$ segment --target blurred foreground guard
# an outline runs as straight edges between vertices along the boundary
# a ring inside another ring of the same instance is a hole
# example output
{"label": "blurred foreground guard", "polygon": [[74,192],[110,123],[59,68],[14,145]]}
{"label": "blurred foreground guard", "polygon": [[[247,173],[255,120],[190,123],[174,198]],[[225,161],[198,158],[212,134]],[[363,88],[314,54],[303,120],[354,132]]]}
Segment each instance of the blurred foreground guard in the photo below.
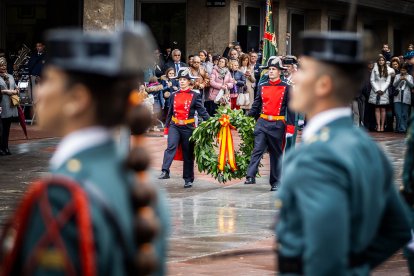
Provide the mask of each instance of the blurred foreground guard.
{"label": "blurred foreground guard", "polygon": [[410,237],[409,223],[406,211],[393,183],[393,172],[390,162],[374,141],[363,132],[353,126],[349,107],[363,79],[363,53],[362,40],[358,34],[341,32],[329,33],[304,33],[303,38],[303,52],[301,70],[295,75],[295,86],[291,95],[290,107],[296,112],[304,112],[310,121],[303,134],[303,141],[301,145],[287,154],[283,167],[280,190],[276,204],[281,210],[276,229],[278,240],[278,270],[283,275],[366,275],[407,243]]}
{"label": "blurred foreground guard", "polygon": [[129,125],[134,134],[143,134],[148,126],[150,115],[143,106],[133,105],[131,93],[138,84],[140,75],[150,62],[147,58],[152,52],[151,38],[146,28],[142,26],[114,33],[86,33],[75,30],[56,30],[47,34],[47,44],[49,51],[49,62],[43,73],[43,81],[39,87],[37,108],[38,122],[41,127],[64,137],[51,161],[51,177],[37,182],[31,185],[5,231],[2,240],[2,255],[0,275],[149,275],[156,271],[158,261],[164,254],[155,250],[166,246],[154,240],[160,227],[157,217],[161,198],[156,203],[157,193],[150,184],[138,180],[148,165],[149,159],[143,147],[136,146],[130,152],[127,160],[120,154],[112,137],[111,128],[125,124]]}
{"label": "blurred foreground guard", "polygon": [[[414,218],[414,113],[410,120],[410,126],[407,132],[407,148],[405,156],[403,174],[403,188],[402,193],[407,203],[410,207],[410,212],[411,218]],[[412,232],[412,240],[405,249],[404,253],[407,259],[410,272],[410,275],[414,275],[414,232]],[[412,225],[412,231],[414,230],[414,225]]]}

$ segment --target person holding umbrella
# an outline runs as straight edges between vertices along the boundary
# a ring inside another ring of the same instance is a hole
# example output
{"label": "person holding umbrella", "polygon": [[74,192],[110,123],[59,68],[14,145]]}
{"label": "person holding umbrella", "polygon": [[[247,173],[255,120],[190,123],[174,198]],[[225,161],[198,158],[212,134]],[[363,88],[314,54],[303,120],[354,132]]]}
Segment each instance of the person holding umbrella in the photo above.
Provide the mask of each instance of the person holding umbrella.
{"label": "person holding umbrella", "polygon": [[1,132],[0,156],[11,155],[11,153],[8,147],[8,143],[11,125],[13,118],[18,117],[18,113],[17,106],[14,106],[11,97],[19,94],[19,90],[16,85],[15,81],[12,75],[7,73],[7,62],[5,58],[1,56],[0,61],[0,84],[1,118],[2,131]]}

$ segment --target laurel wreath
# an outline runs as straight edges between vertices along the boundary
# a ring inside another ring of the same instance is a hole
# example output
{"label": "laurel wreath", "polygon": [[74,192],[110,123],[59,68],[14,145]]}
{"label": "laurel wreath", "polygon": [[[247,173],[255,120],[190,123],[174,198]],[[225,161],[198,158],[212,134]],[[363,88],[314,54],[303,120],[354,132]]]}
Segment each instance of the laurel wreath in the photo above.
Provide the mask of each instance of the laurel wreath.
{"label": "laurel wreath", "polygon": [[[254,133],[255,122],[254,118],[243,115],[243,110],[232,110],[225,107],[218,108],[218,110],[216,115],[208,120],[201,123],[194,131],[190,140],[190,141],[194,142],[194,153],[199,172],[205,172],[212,176],[221,183],[225,183],[233,179],[240,179],[246,176],[247,171],[254,145]],[[219,121],[223,114],[227,114],[230,118],[231,125],[235,127],[241,139],[241,143],[239,144],[239,148],[235,153],[235,158],[237,166],[237,170],[233,171],[228,163],[225,166],[223,171],[220,171],[218,167],[218,153],[219,145],[217,139],[217,137],[221,127]]]}

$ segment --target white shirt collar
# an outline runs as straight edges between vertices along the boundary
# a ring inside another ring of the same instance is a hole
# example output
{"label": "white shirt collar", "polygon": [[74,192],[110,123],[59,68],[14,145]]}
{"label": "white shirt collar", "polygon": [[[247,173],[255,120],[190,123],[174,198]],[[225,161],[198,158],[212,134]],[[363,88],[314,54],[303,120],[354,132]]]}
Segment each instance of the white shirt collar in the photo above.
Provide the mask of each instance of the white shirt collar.
{"label": "white shirt collar", "polygon": [[56,169],[63,165],[66,161],[76,154],[85,150],[104,143],[111,140],[112,138],[110,131],[102,127],[91,127],[89,128],[85,128],[74,132],[64,137],[58,146],[55,153],[50,161],[50,165],[52,169]]}
{"label": "white shirt collar", "polygon": [[342,107],[344,108],[336,108],[325,111],[318,114],[311,119],[305,128],[303,134],[303,140],[306,141],[312,137],[315,134],[322,128],[332,122],[340,118],[345,117],[349,117],[353,114],[352,113],[351,109],[347,107]]}

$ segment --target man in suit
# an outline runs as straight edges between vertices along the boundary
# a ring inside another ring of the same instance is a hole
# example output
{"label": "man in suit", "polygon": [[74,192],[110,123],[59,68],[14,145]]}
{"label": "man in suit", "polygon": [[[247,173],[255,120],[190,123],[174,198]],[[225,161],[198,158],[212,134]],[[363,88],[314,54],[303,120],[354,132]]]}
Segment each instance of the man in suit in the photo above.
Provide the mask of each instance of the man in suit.
{"label": "man in suit", "polygon": [[33,54],[31,56],[28,63],[29,75],[37,77],[41,76],[41,75],[46,59],[45,45],[41,42],[37,42],[39,43],[36,43],[36,52]]}
{"label": "man in suit", "polygon": [[363,46],[361,37],[355,33],[335,32],[326,33],[310,32],[303,35],[303,54],[301,58],[301,68],[294,77],[295,84],[289,105],[295,112],[303,112],[310,120],[304,131],[302,144],[286,154],[281,179],[281,187],[275,204],[280,210],[276,231],[278,239],[278,267],[280,275],[369,275],[371,271],[405,245],[410,240],[410,227],[407,215],[393,181],[393,171],[390,162],[377,144],[364,132],[353,126],[350,105],[363,80],[364,72]]}
{"label": "man in suit", "polygon": [[178,49],[174,49],[172,52],[172,61],[166,63],[165,65],[164,72],[169,68],[174,68],[175,72],[176,75],[182,67],[188,67],[186,63],[182,62],[181,61],[181,51]]}

